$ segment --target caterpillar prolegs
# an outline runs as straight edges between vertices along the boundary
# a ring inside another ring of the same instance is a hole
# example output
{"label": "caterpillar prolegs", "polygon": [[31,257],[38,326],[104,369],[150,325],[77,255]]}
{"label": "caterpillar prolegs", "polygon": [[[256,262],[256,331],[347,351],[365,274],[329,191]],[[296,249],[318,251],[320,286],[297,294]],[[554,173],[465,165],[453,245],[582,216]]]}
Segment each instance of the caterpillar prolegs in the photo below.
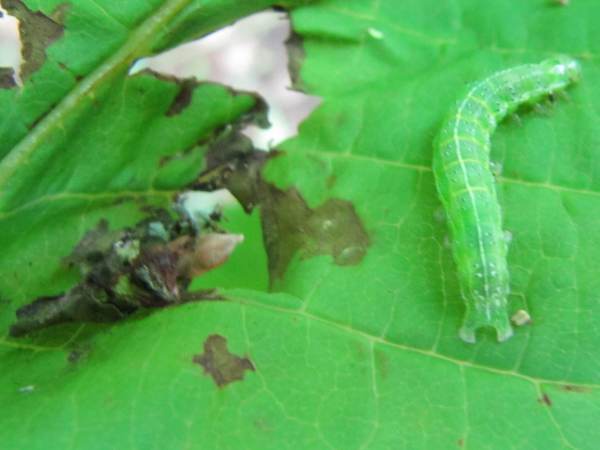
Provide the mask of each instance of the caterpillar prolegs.
{"label": "caterpillar prolegs", "polygon": [[445,209],[452,239],[453,256],[457,267],[462,296],[467,308],[459,335],[466,342],[475,343],[477,329],[486,326],[494,327],[498,341],[502,342],[511,337],[513,332],[509,320],[507,308],[507,299],[509,292],[509,276],[506,259],[508,247],[502,228],[501,210],[497,199],[493,175],[490,169],[490,137],[496,126],[505,117],[523,104],[532,104],[578,80],[580,76],[580,64],[568,56],[561,56],[538,63],[519,66],[502,71],[472,85],[464,99],[460,100],[444,122],[436,142],[433,160],[433,169],[438,193]]}

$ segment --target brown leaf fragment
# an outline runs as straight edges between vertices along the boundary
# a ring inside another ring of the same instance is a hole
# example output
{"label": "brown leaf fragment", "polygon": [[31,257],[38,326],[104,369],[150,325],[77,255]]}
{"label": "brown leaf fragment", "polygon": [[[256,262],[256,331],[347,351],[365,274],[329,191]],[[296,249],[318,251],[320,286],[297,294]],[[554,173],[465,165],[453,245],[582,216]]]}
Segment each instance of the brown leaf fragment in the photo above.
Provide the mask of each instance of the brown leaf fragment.
{"label": "brown leaf fragment", "polygon": [[33,331],[58,324],[76,321],[97,322],[113,322],[126,316],[115,304],[110,302],[105,291],[83,283],[76,286],[63,295],[48,297],[42,297],[29,304],[17,309],[17,322],[10,327],[9,334],[14,337],[18,337]]}
{"label": "brown leaf fragment", "polygon": [[247,212],[251,212],[261,197],[262,178],[260,173],[265,161],[273,154],[255,150],[250,139],[244,135],[236,127],[226,130],[212,142],[206,156],[206,168],[189,188],[210,191],[226,187],[240,203]]}
{"label": "brown leaf fragment", "polygon": [[193,362],[202,366],[205,374],[210,375],[217,386],[221,388],[232,382],[243,380],[245,370],[255,371],[255,368],[251,360],[245,357],[240,357],[230,353],[227,347],[227,341],[225,337],[215,334],[209,336],[204,343],[204,353],[193,356]]}
{"label": "brown leaf fragment", "polygon": [[143,308],[160,308],[192,301],[221,299],[213,290],[191,293],[187,292],[187,287],[193,278],[224,263],[239,242],[243,241],[243,236],[212,232],[200,233],[185,219],[178,220],[159,210],[152,213],[150,217],[129,228],[110,230],[107,221],[101,221],[97,227],[87,232],[64,262],[70,267],[78,267],[83,279],[64,294],[39,298],[17,310],[17,320],[10,329],[11,336],[21,336],[32,331],[67,322],[110,322],[122,319]]}

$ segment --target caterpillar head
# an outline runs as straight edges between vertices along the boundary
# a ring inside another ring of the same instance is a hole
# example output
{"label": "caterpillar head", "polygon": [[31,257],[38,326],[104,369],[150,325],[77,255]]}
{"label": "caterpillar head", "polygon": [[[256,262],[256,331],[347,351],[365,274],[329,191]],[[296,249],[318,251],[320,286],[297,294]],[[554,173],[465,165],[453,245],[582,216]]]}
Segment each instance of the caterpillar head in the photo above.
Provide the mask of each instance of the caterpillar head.
{"label": "caterpillar head", "polygon": [[571,82],[578,82],[581,76],[581,66],[579,62],[573,58],[565,55],[559,55],[559,56],[545,60],[542,64],[548,67],[553,74],[561,78],[566,77]]}

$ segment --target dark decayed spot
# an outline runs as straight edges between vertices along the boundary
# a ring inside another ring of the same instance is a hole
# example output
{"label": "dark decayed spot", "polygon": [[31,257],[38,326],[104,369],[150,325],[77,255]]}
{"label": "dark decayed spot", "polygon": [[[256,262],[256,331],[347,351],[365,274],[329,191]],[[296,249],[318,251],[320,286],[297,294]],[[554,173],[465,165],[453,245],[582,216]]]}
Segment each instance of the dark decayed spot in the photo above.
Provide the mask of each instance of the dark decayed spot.
{"label": "dark decayed spot", "polygon": [[356,265],[363,259],[369,245],[369,238],[352,204],[345,200],[333,198],[314,209],[310,209],[298,191],[294,187],[284,191],[268,184],[269,193],[261,202],[261,214],[265,244],[269,260],[269,269],[272,280],[282,278],[288,265],[297,252],[304,258],[330,254],[337,265]]}
{"label": "dark decayed spot", "polygon": [[331,255],[336,265],[355,265],[361,262],[367,251],[370,241],[363,224],[352,203],[343,199],[331,198],[315,208],[310,208],[298,190],[293,187],[283,190],[262,179],[261,171],[267,159],[282,155],[278,152],[265,153],[254,149],[249,139],[236,130],[226,130],[220,138],[215,140],[208,152],[206,159],[207,168],[191,188],[212,190],[225,187],[237,198],[247,212],[260,205],[264,241],[268,257],[271,282],[282,277],[295,254],[305,258],[321,255]]}
{"label": "dark decayed spot", "polygon": [[538,399],[539,402],[548,406],[552,406],[552,402],[549,396],[545,393],[543,393],[542,397]]}
{"label": "dark decayed spot", "polygon": [[261,173],[262,168],[269,155],[265,152],[255,150],[251,141],[236,129],[232,128],[223,131],[210,145],[206,157],[206,168],[190,188],[210,191],[226,187],[237,199],[247,213],[252,211],[261,197],[262,182]]}
{"label": "dark decayed spot", "polygon": [[564,391],[570,392],[581,393],[586,393],[591,391],[591,389],[587,387],[567,384],[561,386]]}
{"label": "dark decayed spot", "polygon": [[33,12],[20,0],[4,0],[2,3],[9,14],[17,18],[20,23],[20,35],[22,46],[22,51],[23,63],[21,69],[21,75],[23,79],[26,79],[42,66],[46,59],[46,48],[63,34],[63,27],[58,23],[40,12]]}
{"label": "dark decayed spot", "polygon": [[72,349],[68,354],[67,359],[68,363],[74,365],[83,361],[87,358],[91,350],[90,345],[82,345]]}
{"label": "dark decayed spot", "polygon": [[2,67],[0,70],[0,89],[5,89],[15,87],[16,85],[14,78],[14,70],[11,68],[6,68]]}
{"label": "dark decayed spot", "polygon": [[[58,66],[64,71],[74,78],[77,82],[81,81],[84,77],[82,75],[74,73],[66,64],[62,62],[57,62]],[[96,104],[95,101],[94,104]]]}
{"label": "dark decayed spot", "polygon": [[197,87],[197,82],[192,79],[186,79],[179,82],[179,88],[180,88],[178,93],[169,107],[165,115],[169,117],[180,114],[191,102],[194,89]]}
{"label": "dark decayed spot", "polygon": [[458,439],[457,443],[459,447],[463,447],[464,445],[464,440],[465,439],[462,438]]}
{"label": "dark decayed spot", "polygon": [[219,387],[223,387],[231,382],[243,380],[245,370],[255,371],[255,367],[249,359],[245,357],[239,357],[229,352],[227,348],[227,339],[217,334],[208,336],[204,343],[204,353],[193,356],[193,362],[202,366],[205,374],[210,375],[215,383]]}

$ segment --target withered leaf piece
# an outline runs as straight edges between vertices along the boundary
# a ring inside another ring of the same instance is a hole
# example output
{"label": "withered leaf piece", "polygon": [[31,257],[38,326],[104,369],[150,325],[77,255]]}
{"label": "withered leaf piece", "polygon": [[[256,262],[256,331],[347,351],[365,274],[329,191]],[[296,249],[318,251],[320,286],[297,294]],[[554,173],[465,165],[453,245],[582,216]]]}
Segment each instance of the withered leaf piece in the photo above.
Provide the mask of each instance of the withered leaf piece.
{"label": "withered leaf piece", "polygon": [[197,295],[185,291],[193,278],[224,263],[239,242],[243,241],[243,236],[212,232],[200,234],[186,220],[176,220],[159,210],[151,220],[144,220],[134,227],[118,230],[109,230],[107,222],[101,222],[96,229],[88,231],[64,262],[69,265],[78,267],[83,277],[81,282],[62,295],[39,298],[17,310],[17,320],[10,330],[11,336],[18,336],[53,325],[68,322],[110,322],[122,319],[141,308],[163,307],[192,300],[215,299],[215,294],[210,291]]}

